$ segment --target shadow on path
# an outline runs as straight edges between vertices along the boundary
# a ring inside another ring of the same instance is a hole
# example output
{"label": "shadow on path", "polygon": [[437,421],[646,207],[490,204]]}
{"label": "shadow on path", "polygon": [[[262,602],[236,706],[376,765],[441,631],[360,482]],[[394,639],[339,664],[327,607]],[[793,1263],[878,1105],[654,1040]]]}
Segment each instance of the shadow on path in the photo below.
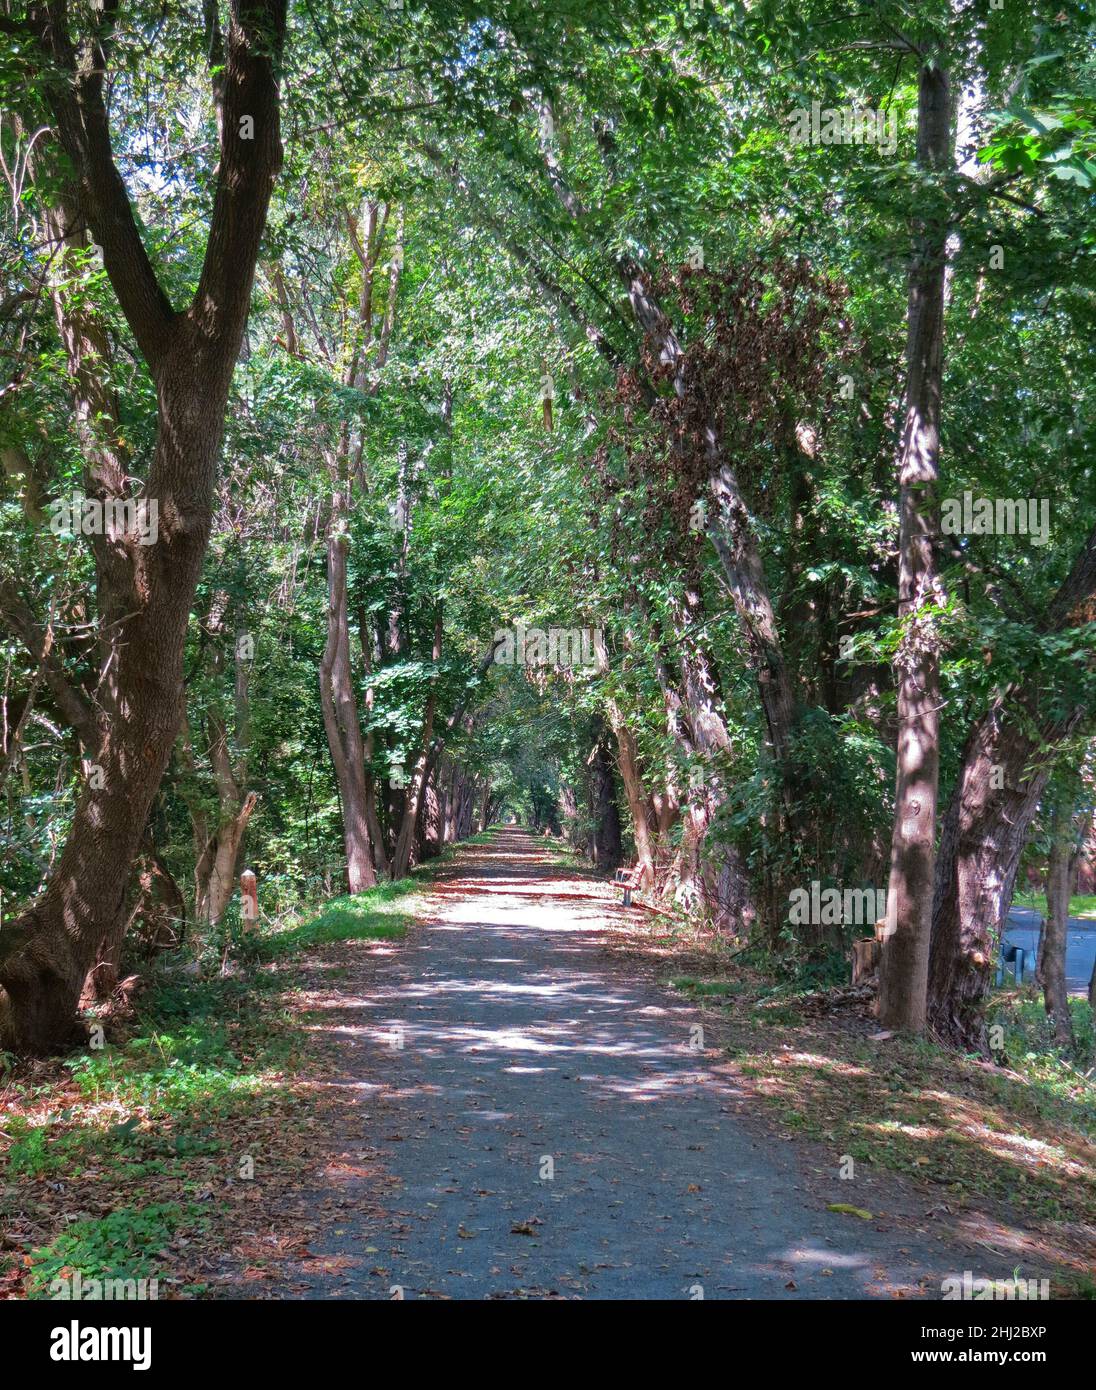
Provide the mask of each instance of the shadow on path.
{"label": "shadow on path", "polygon": [[341,1157],[325,1171],[326,1189],[302,1196],[320,1227],[289,1294],[317,1298],[459,1297],[732,1298],[847,1298],[940,1293],[941,1277],[970,1268],[976,1276],[1009,1277],[1006,1263],[911,1226],[894,1208],[871,1221],[827,1211],[827,1202],[863,1202],[836,1173],[808,1173],[797,1151],[745,1112],[748,1102],[697,1035],[695,1010],[635,974],[635,964],[614,955],[611,932],[621,913],[608,886],[561,869],[529,833],[507,829],[486,845],[466,847],[439,878],[430,899],[433,912],[399,948],[369,957],[319,1003],[313,1025],[337,1041],[338,1074],[327,1083],[342,1102],[343,1132],[330,1136]]}

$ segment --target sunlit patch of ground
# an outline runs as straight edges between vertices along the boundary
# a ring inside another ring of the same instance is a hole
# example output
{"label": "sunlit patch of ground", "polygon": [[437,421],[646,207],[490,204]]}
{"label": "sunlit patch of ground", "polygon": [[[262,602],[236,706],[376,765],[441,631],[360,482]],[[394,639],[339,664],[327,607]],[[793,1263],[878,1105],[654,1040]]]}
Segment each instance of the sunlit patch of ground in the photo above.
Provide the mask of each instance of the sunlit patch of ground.
{"label": "sunlit patch of ground", "polygon": [[[727,1073],[770,1105],[786,1130],[824,1145],[836,1166],[843,1158],[901,1172],[939,1189],[941,1209],[987,1248],[1074,1267],[1083,1281],[1091,1272],[1096,1252],[1096,1146],[1092,1140],[1093,1107],[1082,1086],[1045,1088],[1023,1074],[950,1053],[927,1042],[872,1037],[878,1028],[865,1010],[805,1008],[802,999],[787,1002],[794,1021],[759,1022],[758,999],[771,982],[751,979],[745,971],[734,989],[710,993],[694,986],[689,989],[703,1013],[708,1038],[727,1049]],[[694,977],[705,978],[692,952]]]}
{"label": "sunlit patch of ground", "polygon": [[666,983],[674,979],[700,1012],[707,1045],[723,1048],[727,1062],[719,1069],[741,1094],[761,1097],[787,1133],[820,1143],[835,1167],[844,1155],[876,1169],[898,1171],[940,1193],[939,1208],[980,1244],[1036,1263],[1072,1265],[1085,1289],[1096,1258],[1096,1073],[1033,1057],[1024,1034],[1011,1039],[1012,1068],[954,1054],[925,1042],[879,1038],[867,997],[850,990],[798,994],[791,988],[774,992],[772,976],[746,967],[736,954],[744,943],[723,943],[700,929],[637,908],[622,912],[609,884],[588,884],[610,919],[606,932],[616,950],[655,967]]}

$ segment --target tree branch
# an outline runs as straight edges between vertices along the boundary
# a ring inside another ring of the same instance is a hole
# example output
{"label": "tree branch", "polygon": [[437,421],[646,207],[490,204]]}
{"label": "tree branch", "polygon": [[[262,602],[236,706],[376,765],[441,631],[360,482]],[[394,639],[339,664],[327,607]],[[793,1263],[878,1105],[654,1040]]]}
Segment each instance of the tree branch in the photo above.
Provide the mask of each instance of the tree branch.
{"label": "tree branch", "polygon": [[224,344],[233,344],[233,353],[246,324],[255,265],[263,232],[270,193],[282,162],[277,79],[285,33],[287,0],[231,0],[229,25],[225,46],[225,67],[222,106],[221,159],[204,262],[190,314],[215,352]]}
{"label": "tree branch", "polygon": [[91,705],[68,680],[61,662],[53,651],[49,633],[42,630],[30,607],[22,598],[11,580],[0,578],[0,619],[22,643],[34,661],[63,718],[76,732],[87,749],[93,751],[98,745],[98,727]]}
{"label": "tree branch", "polygon": [[75,46],[69,34],[67,0],[55,0],[37,12],[39,45],[53,73],[45,89],[59,140],[74,169],[77,206],[103,252],[104,265],[124,315],[150,368],[155,372],[165,353],[176,316],[156,276],[139,231],[126,187],[114,161],[103,91],[111,32],[117,13],[117,0],[105,0],[97,29]]}

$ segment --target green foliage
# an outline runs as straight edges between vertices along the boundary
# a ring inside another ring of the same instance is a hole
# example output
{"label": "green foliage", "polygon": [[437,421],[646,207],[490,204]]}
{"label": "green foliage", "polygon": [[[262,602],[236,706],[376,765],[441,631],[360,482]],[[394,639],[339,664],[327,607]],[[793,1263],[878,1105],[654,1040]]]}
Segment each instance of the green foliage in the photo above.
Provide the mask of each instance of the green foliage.
{"label": "green foliage", "polygon": [[319,916],[299,926],[264,938],[260,947],[261,958],[276,960],[306,948],[346,940],[398,939],[404,935],[421,901],[412,895],[419,886],[412,878],[383,884],[362,894],[332,900]]}
{"label": "green foliage", "polygon": [[1004,1025],[1003,1051],[1010,1064],[1039,1087],[1059,1096],[1095,1095],[1091,1073],[1096,1060],[1096,1034],[1092,1009],[1085,998],[1071,997],[1069,1001],[1073,1025],[1074,1045],[1072,1049],[1064,1049],[1055,1042],[1052,1022],[1046,1013],[1041,997],[1026,991],[1016,994],[1010,992],[1003,1001],[994,1002],[989,1013],[989,1023]]}
{"label": "green foliage", "polygon": [[[942,797],[950,795],[971,721],[1016,680],[1037,684],[1043,718],[1093,703],[1092,626],[1044,630],[1047,607],[1087,536],[1093,512],[1093,72],[1086,14],[885,3],[839,16],[818,2],[467,4],[426,0],[413,11],[330,0],[293,13],[283,84],[286,166],[274,193],[220,459],[213,532],[189,626],[184,664],[188,744],[179,744],[149,819],[149,837],[193,919],[200,851],[232,807],[210,764],[218,727],[244,787],[259,796],[244,850],[278,934],[247,939],[232,908],[215,929],[190,926],[207,977],[224,957],[269,964],[310,943],[399,933],[402,915],[345,901],[343,818],[317,688],[327,635],[326,536],[336,484],[349,490],[345,532],[352,679],[383,835],[392,842],[430,707],[448,759],[491,784],[495,808],[590,841],[589,755],[613,706],[634,737],[644,795],[676,801],[699,784],[712,804],[707,858],[735,855],[747,867],[766,942],[779,941],[788,883],[883,884],[894,782],[894,660],[905,629],[897,614],[895,446],[900,432],[911,224],[931,206],[950,221],[941,494],[1045,498],[1051,536],[956,537],[940,554],[947,600],[934,615],[943,646]],[[54,654],[68,683],[91,700],[105,665],[93,553],[45,524],[47,503],[90,482],[91,439],[78,411],[56,307],[93,317],[109,347],[94,366],[119,409],[119,448],[133,479],[146,480],[157,430],[156,392],[102,267],[85,247],[51,259],[43,221],[61,186],[43,159],[0,215],[0,450],[0,576],[55,633]],[[138,0],[117,27],[111,58],[113,145],[152,259],[174,306],[185,304],[200,275],[218,159],[205,36],[189,10],[163,12]],[[4,917],[12,917],[49,880],[86,775],[79,746],[3,604],[5,729],[34,697],[5,789]],[[712,540],[687,517],[708,496],[704,428],[711,421],[740,478],[798,708],[787,766],[773,766],[758,671]],[[916,64],[900,33],[948,66],[955,93],[976,96],[971,144],[944,174],[928,176],[915,163]],[[517,624],[600,629],[605,661],[595,672],[478,668],[496,630]],[[896,121],[897,147],[794,143],[788,114],[812,104],[875,107]],[[639,276],[673,323],[702,412],[675,416],[676,385],[637,327],[626,289]],[[188,1033],[166,1030],[164,1075],[145,1082],[170,1093],[230,1086],[235,1062]],[[7,169],[18,169],[42,110],[42,81],[15,37],[4,36],[0,69],[25,109],[0,128]],[[831,945],[784,934],[777,984],[832,982]],[[725,747],[700,755],[679,733],[706,703],[726,729]],[[681,865],[680,818],[657,846],[664,878]],[[391,312],[391,338],[355,356],[363,319],[377,329]],[[556,381],[552,431],[542,424],[541,363]],[[704,659],[704,694],[689,693],[681,657]],[[233,644],[244,633],[253,643],[244,699]],[[232,984],[197,983],[181,1015],[207,990],[237,1008]],[[360,254],[367,225],[377,254],[370,280]],[[82,1073],[88,1084],[112,1085],[102,1060]]]}
{"label": "green foliage", "polygon": [[51,1282],[60,1277],[69,1279],[78,1272],[83,1280],[133,1280],[157,1277],[161,1252],[184,1224],[194,1220],[197,1211],[170,1204],[160,1204],[137,1210],[120,1208],[101,1218],[80,1220],[46,1246],[31,1252],[28,1293],[31,1298],[49,1298]]}

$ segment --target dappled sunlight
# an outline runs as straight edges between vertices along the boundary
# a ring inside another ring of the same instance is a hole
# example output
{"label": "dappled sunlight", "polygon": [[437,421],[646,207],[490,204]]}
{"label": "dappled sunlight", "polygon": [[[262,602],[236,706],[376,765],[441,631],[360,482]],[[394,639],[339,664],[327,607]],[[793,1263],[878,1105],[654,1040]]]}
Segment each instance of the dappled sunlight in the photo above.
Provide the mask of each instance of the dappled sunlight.
{"label": "dappled sunlight", "polygon": [[602,1078],[582,1078],[593,1081],[601,1094],[631,1101],[648,1102],[665,1098],[675,1090],[685,1088],[693,1092],[707,1091],[723,1097],[739,1097],[745,1094],[708,1070],[690,1073],[659,1073],[632,1080],[617,1080],[609,1081]]}
{"label": "dappled sunlight", "polygon": [[834,1074],[848,1076],[863,1076],[871,1074],[867,1068],[857,1066],[846,1061],[817,1054],[801,1052],[790,1052],[780,1056],[775,1060],[793,1062],[812,1067],[824,1068]]}
{"label": "dappled sunlight", "polygon": [[[508,841],[505,855],[490,846],[474,846],[463,857],[463,872],[446,874],[428,903],[432,911],[393,956],[391,973],[377,950],[378,966],[371,988],[359,994],[315,999],[310,1028],[374,1050],[380,1062],[430,1057],[433,1064],[465,1057],[492,1065],[515,1084],[535,1088],[543,1069],[516,1065],[523,1058],[545,1058],[574,1067],[582,1085],[604,1095],[645,1104],[685,1088],[705,1087],[724,1095],[739,1094],[725,1079],[697,1065],[698,1055],[685,1022],[693,1016],[687,1001],[653,1002],[636,983],[602,973],[608,935],[620,910],[606,884],[542,874],[549,857],[527,850],[521,839]],[[497,950],[499,941],[523,943],[520,952]],[[469,862],[482,869],[479,875],[469,872]],[[447,942],[440,957],[435,943]]]}
{"label": "dappled sunlight", "polygon": [[[369,1079],[319,1084],[345,1102],[347,1169],[334,1168],[331,1181],[344,1183],[362,1162],[361,1145],[372,1144],[388,1198],[386,1271],[459,1294],[486,1274],[482,1262],[515,1262],[514,1281],[556,1287],[555,1250],[570,1247],[580,1269],[618,1270],[623,1287],[635,1279],[683,1294],[700,1278],[711,1295],[834,1298],[936,1295],[957,1257],[924,1229],[898,1224],[893,1208],[866,1221],[845,1211],[843,1183],[813,1161],[807,1182],[795,1148],[754,1132],[751,1101],[764,1091],[776,1101],[792,1129],[869,1163],[886,1146],[905,1145],[908,1171],[946,1184],[957,1164],[1014,1165],[1010,1131],[962,1132],[962,1117],[894,1075],[894,1055],[883,1048],[852,1057],[767,1019],[752,1030],[772,1045],[729,1061],[693,998],[661,990],[652,977],[647,943],[667,939],[663,925],[647,923],[642,909],[623,910],[607,884],[557,876],[556,868],[518,831],[463,852],[398,950],[361,955],[351,988],[312,995],[307,1026],[343,1052],[345,1074]],[[999,1252],[982,1263],[1003,1275],[1031,1255],[1017,1245],[1018,1259]],[[361,1244],[332,1238],[333,1258],[354,1257]],[[368,1234],[381,1250],[386,1237]]]}
{"label": "dappled sunlight", "polygon": [[870,1160],[874,1144],[893,1150],[899,1144],[906,1157],[902,1165],[924,1177],[977,1189],[988,1177],[1011,1175],[1011,1182],[1039,1181],[1051,1191],[1072,1182],[1091,1183],[1093,1148],[1076,1134],[1054,1142],[1015,1132],[1015,1123],[983,1096],[975,1100],[931,1086],[897,1085],[891,1080],[894,1058],[879,1052],[880,1069],[808,1051],[777,1050],[771,1053],[758,1052],[738,1058],[735,1069],[751,1079],[752,1089],[778,1102],[795,1127],[828,1131],[848,1112],[847,1133],[861,1136],[866,1147],[862,1156]]}

